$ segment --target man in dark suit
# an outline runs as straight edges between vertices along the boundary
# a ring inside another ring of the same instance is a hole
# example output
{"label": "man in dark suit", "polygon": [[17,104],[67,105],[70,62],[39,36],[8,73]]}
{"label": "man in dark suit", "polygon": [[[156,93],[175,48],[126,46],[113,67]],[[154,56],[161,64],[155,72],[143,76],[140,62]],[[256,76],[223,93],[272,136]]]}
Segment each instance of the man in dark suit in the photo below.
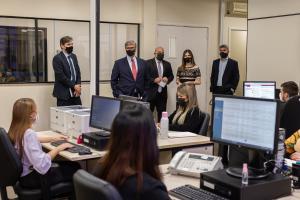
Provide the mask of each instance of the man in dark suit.
{"label": "man in dark suit", "polygon": [[161,47],[157,47],[154,52],[155,58],[151,59],[147,61],[147,65],[149,73],[150,80],[148,96],[148,100],[150,103],[150,108],[153,113],[154,110],[156,106],[157,114],[158,119],[157,117],[158,122],[161,118],[163,110],[164,111],[166,111],[167,99],[167,84],[169,84],[174,78],[173,72],[170,63],[164,60],[164,49]]}
{"label": "man in dark suit", "polygon": [[[238,62],[228,57],[229,50],[228,46],[223,44],[219,46],[219,52],[220,58],[213,61],[211,76],[210,78],[211,82],[210,91],[214,94],[220,94],[233,95],[238,85],[239,81],[239,75]],[[228,145],[219,145],[219,154],[222,158],[223,165],[235,166],[244,160],[248,160],[248,151],[245,149],[237,149],[234,146],[230,147],[230,152],[228,153]],[[229,158],[227,157],[229,153]]]}
{"label": "man in dark suit", "polygon": [[127,56],[116,61],[113,67],[111,77],[111,86],[113,93],[113,97],[119,97],[119,95],[126,95],[131,96],[138,97],[144,100],[147,100],[147,94],[146,92],[148,89],[149,80],[147,72],[146,65],[145,61],[135,56],[136,48],[136,43],[133,41],[127,41],[125,44],[125,48]]}
{"label": "man in dark suit", "polygon": [[60,46],[62,50],[61,52],[54,56],[52,63],[55,75],[55,81],[54,85],[53,96],[57,98],[57,106],[82,105],[80,97],[81,93],[81,77],[80,70],[77,59],[76,55],[72,53],[73,51],[73,39],[69,36],[65,36],[60,39]]}
{"label": "man in dark suit", "polygon": [[238,62],[228,57],[229,50],[227,45],[221,45],[219,48],[221,58],[219,59],[214,60],[212,67],[211,77],[210,78],[211,82],[210,91],[214,94],[223,94],[232,95],[235,91],[238,85],[239,81],[239,75]]}

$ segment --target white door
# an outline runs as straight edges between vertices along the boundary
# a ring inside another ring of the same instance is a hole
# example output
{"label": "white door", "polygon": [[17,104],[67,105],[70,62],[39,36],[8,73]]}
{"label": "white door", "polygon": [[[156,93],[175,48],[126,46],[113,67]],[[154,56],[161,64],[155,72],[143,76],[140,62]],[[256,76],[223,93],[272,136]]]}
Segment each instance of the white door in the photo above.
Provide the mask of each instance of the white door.
{"label": "white door", "polygon": [[196,64],[200,67],[201,75],[201,85],[196,87],[199,106],[201,110],[206,111],[208,106],[207,99],[207,85],[209,82],[209,76],[207,76],[207,62],[208,40],[208,28],[204,27],[192,27],[182,26],[162,25],[158,25],[157,42],[157,46],[162,46],[165,50],[165,59],[171,63],[174,75],[174,80],[168,87],[168,97],[167,110],[169,113],[175,111],[176,101],[176,91],[177,87],[176,82],[176,74],[178,66],[180,66],[182,61],[182,54],[185,49],[190,49],[193,53]]}

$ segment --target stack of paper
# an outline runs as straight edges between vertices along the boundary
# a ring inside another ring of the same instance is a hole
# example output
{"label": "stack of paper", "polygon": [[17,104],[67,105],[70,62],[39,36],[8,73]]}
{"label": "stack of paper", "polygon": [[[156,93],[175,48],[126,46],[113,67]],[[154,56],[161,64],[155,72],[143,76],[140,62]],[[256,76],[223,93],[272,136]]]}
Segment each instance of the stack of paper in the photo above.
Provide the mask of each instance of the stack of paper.
{"label": "stack of paper", "polygon": [[193,137],[198,136],[197,134],[190,132],[181,132],[173,131],[169,131],[168,134],[169,138],[176,138],[189,137]]}

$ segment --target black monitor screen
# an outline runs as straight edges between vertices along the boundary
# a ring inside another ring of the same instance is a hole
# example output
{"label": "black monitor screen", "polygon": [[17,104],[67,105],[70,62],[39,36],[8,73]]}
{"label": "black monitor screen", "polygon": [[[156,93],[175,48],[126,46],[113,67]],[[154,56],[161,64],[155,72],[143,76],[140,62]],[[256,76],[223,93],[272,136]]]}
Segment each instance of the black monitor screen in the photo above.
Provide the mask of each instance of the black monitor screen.
{"label": "black monitor screen", "polygon": [[92,99],[91,111],[90,118],[90,126],[96,128],[107,130],[110,130],[111,128],[112,123],[116,115],[119,114],[121,101],[117,99],[105,97],[97,96],[93,96]]}
{"label": "black monitor screen", "polygon": [[276,81],[244,81],[243,85],[244,95],[246,97],[263,98],[272,99],[276,98],[275,97]]}
{"label": "black monitor screen", "polygon": [[278,109],[276,100],[239,97],[220,95],[215,95],[213,100],[212,119],[213,129],[212,136],[212,140],[221,143],[232,145],[236,145],[257,150],[260,150],[267,153],[273,153],[276,146],[278,125],[277,115]]}

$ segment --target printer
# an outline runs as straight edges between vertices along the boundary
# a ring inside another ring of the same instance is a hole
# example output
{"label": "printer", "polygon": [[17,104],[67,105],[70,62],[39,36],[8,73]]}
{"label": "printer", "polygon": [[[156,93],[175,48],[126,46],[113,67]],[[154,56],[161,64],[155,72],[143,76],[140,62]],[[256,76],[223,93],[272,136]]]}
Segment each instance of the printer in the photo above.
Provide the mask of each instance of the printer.
{"label": "printer", "polygon": [[93,131],[97,131],[98,129],[90,127],[89,125],[90,115],[90,110],[86,110],[82,109],[84,110],[75,110],[67,112],[66,113],[66,117],[67,135],[69,135],[69,136],[77,139],[82,133],[92,132]]}
{"label": "printer", "polygon": [[76,105],[72,106],[66,106],[54,107],[50,107],[50,128],[55,131],[57,131],[63,133],[67,133],[67,127],[66,114],[71,111],[77,110],[86,111],[90,110],[90,108],[81,106],[82,105]]}

